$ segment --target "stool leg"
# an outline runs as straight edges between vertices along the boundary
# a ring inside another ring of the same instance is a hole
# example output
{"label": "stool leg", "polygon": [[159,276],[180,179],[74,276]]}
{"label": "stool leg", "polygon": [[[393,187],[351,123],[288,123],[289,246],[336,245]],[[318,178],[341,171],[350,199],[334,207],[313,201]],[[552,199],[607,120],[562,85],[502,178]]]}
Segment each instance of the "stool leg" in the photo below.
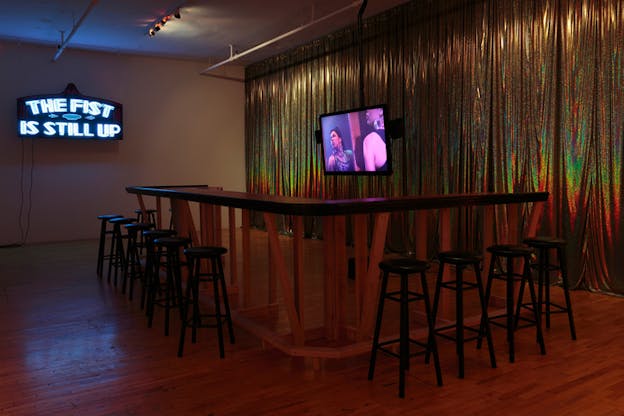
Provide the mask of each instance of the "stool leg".
{"label": "stool leg", "polygon": [[110,250],[108,260],[109,260],[108,267],[107,281],[110,283],[111,276],[113,263],[114,262],[116,261],[115,256],[116,250],[117,230],[118,226],[116,223],[113,227]]}
{"label": "stool leg", "polygon": [[485,302],[484,291],[481,274],[479,268],[479,264],[474,264],[475,278],[477,285],[478,294],[481,307],[481,323],[479,332],[479,336],[481,336],[481,333],[484,327],[485,328],[485,332],[490,358],[492,368],[496,368],[497,366],[495,357],[495,353],[493,343],[489,322],[487,309],[487,305]]}
{"label": "stool leg", "polygon": [[152,224],[155,226],[156,226],[156,217],[154,212],[151,211],[147,213],[146,220],[147,223]]}
{"label": "stool leg", "polygon": [[408,287],[407,274],[400,274],[400,336],[399,347],[400,351],[399,380],[399,397],[405,397],[405,372],[409,367],[409,319],[408,296]]}
{"label": "stool leg", "polygon": [[106,230],[107,220],[101,220],[101,228],[99,242],[98,250],[97,267],[97,277],[101,278],[103,266],[104,252],[106,236]]}
{"label": "stool leg", "polygon": [[166,256],[167,260],[166,271],[165,313],[165,322],[164,335],[169,336],[170,311],[173,306],[172,303],[172,297],[175,292],[175,283],[173,274],[174,272],[173,255],[169,248],[167,248]]}
{"label": "stool leg", "polygon": [[523,278],[526,278],[528,281],[529,289],[533,306],[534,316],[536,328],[537,340],[540,346],[540,350],[542,355],[546,353],[545,349],[545,345],[542,331],[541,326],[541,322],[540,315],[537,304],[535,291],[533,279],[530,270],[529,260],[528,255],[524,260],[525,263],[524,268],[524,274]]}
{"label": "stool leg", "polygon": [[173,278],[174,276],[174,286],[175,290],[173,298],[174,304],[178,309],[180,320],[182,317],[182,309],[180,306],[184,295],[183,291],[182,278],[182,270],[180,256],[180,249],[176,248],[173,253],[174,261]]}
{"label": "stool leg", "polygon": [[141,300],[140,305],[141,309],[145,309],[146,305],[147,296],[151,286],[151,282],[153,271],[153,248],[150,243],[146,243],[146,247],[145,254],[146,252],[145,263],[145,268],[143,276],[143,283],[141,291]]}
{"label": "stool leg", "polygon": [[433,355],[434,359],[434,364],[436,373],[436,377],[438,386],[442,386],[442,378],[438,352],[436,339],[433,333],[434,323],[432,318],[431,307],[425,272],[421,272],[421,284],[423,292],[423,298],[425,306],[425,312],[427,319],[428,329],[429,333],[428,338],[429,340],[427,348],[428,350],[430,349]]}
{"label": "stool leg", "polygon": [[219,290],[218,274],[217,265],[215,259],[211,259],[212,273],[212,277],[214,294],[215,310],[215,315],[218,335],[219,351],[220,358],[224,358],[224,351],[223,330],[220,301]]}
{"label": "stool leg", "polygon": [[140,307],[143,311],[145,304],[145,300],[146,290],[148,283],[149,274],[150,260],[149,258],[150,254],[147,250],[147,244],[145,244],[146,251],[145,252],[145,263],[142,276],[141,277],[141,281],[142,285],[141,286],[140,303]]}
{"label": "stool leg", "polygon": [[201,314],[199,306],[199,290],[201,271],[201,259],[197,258],[195,261],[194,272],[194,277],[192,281],[192,290],[191,295],[193,296],[192,309],[193,307],[192,318],[192,335],[191,339],[192,343],[197,343],[197,330],[201,324]]}
{"label": "stool leg", "polygon": [[229,303],[229,299],[227,293],[225,278],[223,270],[223,265],[220,257],[216,259],[218,267],[219,279],[221,286],[223,300],[225,311],[225,316],[228,327],[228,331],[230,338],[230,343],[233,344],[235,343],[231,313]]}
{"label": "stool leg", "polygon": [[543,255],[540,253],[542,263],[540,267],[540,275],[538,279],[538,311],[541,317],[543,304],[545,308],[545,327],[550,329],[551,323],[551,314],[550,291],[550,272],[549,270],[550,266],[549,249],[543,249]]}
{"label": "stool leg", "polygon": [[463,267],[457,264],[456,269],[456,322],[455,326],[456,334],[456,351],[458,358],[458,374],[459,378],[464,378],[464,332],[463,309]]}
{"label": "stool leg", "polygon": [[126,260],[127,260],[124,264],[122,275],[122,293],[125,294],[127,289],[129,275],[130,273],[134,274],[133,271],[134,271],[132,263],[133,261],[133,257],[131,252],[132,248],[132,236],[128,234],[128,240],[126,250]]}
{"label": "stool leg", "polygon": [[[495,263],[498,256],[492,256],[488,273],[488,276],[485,290],[483,302],[486,313],[489,305],[489,299],[490,299],[492,283],[494,278],[495,270]],[[487,325],[487,328],[489,328],[489,317],[485,314],[482,313],[481,323],[477,339],[477,349],[480,349],[482,345],[482,337]]]}
{"label": "stool leg", "polygon": [[514,297],[513,259],[507,257],[506,268],[507,266],[506,273],[507,274],[506,281],[506,304],[507,336],[509,352],[509,361],[513,363],[515,359],[514,340],[514,329],[513,299]]}
{"label": "stool leg", "polygon": [[[132,270],[129,291],[129,300],[132,300],[134,295],[134,288],[135,280],[139,280],[145,284],[145,271],[147,270],[141,267],[141,254],[137,245],[137,237],[135,234],[133,242],[133,250],[132,252],[133,256],[132,265]],[[147,262],[147,259],[144,260]]]}
{"label": "stool leg", "polygon": [[148,290],[146,310],[148,318],[148,328],[151,328],[153,323],[154,309],[156,298],[156,294],[160,288],[160,271],[163,252],[162,248],[159,246],[153,259],[152,258],[154,266],[152,270],[152,275],[150,279],[149,289]]}
{"label": "stool leg", "polygon": [[377,314],[373,340],[371,351],[371,355],[369,364],[368,381],[373,379],[376,361],[376,356],[379,345],[379,338],[382,320],[384,305],[385,294],[387,289],[388,273],[384,272],[382,277],[382,281],[380,290]]}
{"label": "stool leg", "polygon": [[520,318],[521,310],[523,306],[523,300],[525,284],[526,283],[524,279],[522,279],[520,285],[518,293],[518,296],[516,304],[516,308],[514,324],[514,328],[518,329],[518,326]]}
{"label": "stool leg", "polygon": [[117,287],[118,279],[119,272],[125,270],[125,256],[121,231],[120,227],[116,226],[118,229],[117,234],[117,238],[116,247],[117,245],[116,254],[116,259],[114,271],[114,287]]}
{"label": "stool leg", "polygon": [[134,282],[137,278],[144,281],[144,271],[141,270],[140,259],[140,254],[137,247],[136,242],[136,235],[133,241],[132,259],[128,259],[128,261],[132,266],[130,275],[129,290],[129,300],[132,300],[134,295]]}
{"label": "stool leg", "polygon": [[[435,326],[437,323],[437,314],[441,289],[445,263],[444,262],[440,262],[436,283],[434,296],[434,300],[432,308],[432,320],[434,324],[434,329],[430,332],[434,337],[436,333]],[[428,348],[425,354],[425,363],[429,363],[430,359],[430,351]]]}
{"label": "stool leg", "polygon": [[563,286],[569,323],[571,338],[572,340],[576,340],[576,334],[573,316],[571,301],[569,293],[569,286],[567,270],[567,265],[564,250],[562,247],[559,247],[557,251],[558,251],[558,258],[560,265]]}
{"label": "stool leg", "polygon": [[[195,285],[196,274],[194,271],[194,263],[193,259],[189,258],[188,260],[189,276],[187,281],[186,294],[186,299],[182,300],[180,304],[181,312],[182,313],[181,328],[178,351],[178,357],[182,357],[184,348],[185,338],[186,329],[188,324],[188,312],[189,306],[194,306],[195,298],[192,292]],[[193,300],[191,302],[191,296],[193,296]],[[193,315],[192,319],[194,320],[195,316]]]}

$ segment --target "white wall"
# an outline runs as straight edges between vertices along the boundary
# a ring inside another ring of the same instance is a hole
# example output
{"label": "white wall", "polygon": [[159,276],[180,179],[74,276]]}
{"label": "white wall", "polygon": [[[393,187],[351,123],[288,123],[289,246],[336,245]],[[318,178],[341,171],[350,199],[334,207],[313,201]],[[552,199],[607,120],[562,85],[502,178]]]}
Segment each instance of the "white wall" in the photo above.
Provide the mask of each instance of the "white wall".
{"label": "white wall", "polygon": [[[131,214],[138,205],[135,196],[124,192],[127,185],[180,184],[202,184],[219,185],[232,190],[245,190],[244,145],[244,83],[199,75],[205,63],[73,50],[67,48],[57,62],[51,62],[56,48],[6,42],[0,42],[0,188],[0,245],[20,243],[29,220],[30,229],[26,243],[96,238],[99,232],[97,215],[104,213]],[[17,137],[16,102],[17,97],[62,92],[70,81],[85,95],[113,100],[123,105],[124,141],[116,143],[84,142],[71,140],[21,139]],[[228,75],[242,77],[243,68],[229,68]],[[32,200],[30,196],[31,159],[32,163]],[[153,205],[153,198],[148,198],[147,203]],[[20,231],[20,206],[22,213]]]}

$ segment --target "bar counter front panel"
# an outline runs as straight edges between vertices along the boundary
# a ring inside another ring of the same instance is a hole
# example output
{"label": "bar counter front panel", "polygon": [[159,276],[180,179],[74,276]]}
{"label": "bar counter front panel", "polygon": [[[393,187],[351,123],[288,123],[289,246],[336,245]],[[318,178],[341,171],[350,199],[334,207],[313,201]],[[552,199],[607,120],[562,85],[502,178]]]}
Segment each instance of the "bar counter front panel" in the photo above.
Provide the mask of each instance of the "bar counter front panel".
{"label": "bar counter front panel", "polygon": [[[235,322],[264,341],[290,355],[322,358],[327,357],[339,358],[363,353],[369,350],[378,290],[379,273],[377,265],[383,256],[389,220],[391,212],[438,210],[440,250],[452,249],[450,218],[450,209],[471,206],[483,206],[486,218],[494,218],[495,206],[506,205],[506,236],[495,236],[494,221],[483,221],[483,247],[498,241],[518,242],[521,234],[535,233],[544,201],[548,199],[548,192],[508,193],[485,193],[328,200],[268,195],[224,190],[220,188],[201,185],[187,186],[131,186],[126,188],[127,192],[137,195],[141,209],[145,209],[144,196],[155,196],[159,223],[162,197],[170,200],[174,225],[179,234],[192,236],[195,245],[221,244],[221,207],[228,207],[229,229],[229,260],[230,284],[239,288],[243,295],[239,297],[238,309],[233,312]],[[263,212],[269,244],[271,271],[277,277],[290,327],[289,335],[279,334],[246,316],[252,277],[251,269],[249,210]],[[323,328],[305,328],[303,315],[305,298],[303,255],[303,220],[305,216],[323,216],[323,247],[324,277],[323,304]],[[355,263],[354,301],[355,309],[354,325],[346,326],[347,267],[346,216],[353,216],[353,255]],[[279,242],[279,231],[276,226],[277,215],[288,215],[293,217],[292,257],[293,269],[289,271],[287,256]],[[240,209],[242,214],[242,276],[238,277],[237,262],[235,209]],[[531,202],[531,210],[523,230],[516,227],[522,206]],[[189,202],[199,203],[200,229],[198,233],[193,222]],[[415,227],[420,230],[427,230],[427,215],[417,215]],[[416,257],[426,258],[426,247],[417,244]],[[368,240],[369,215],[373,213],[372,238]],[[318,342],[319,335],[328,341],[326,346]],[[313,345],[308,345],[307,340],[314,340]]]}

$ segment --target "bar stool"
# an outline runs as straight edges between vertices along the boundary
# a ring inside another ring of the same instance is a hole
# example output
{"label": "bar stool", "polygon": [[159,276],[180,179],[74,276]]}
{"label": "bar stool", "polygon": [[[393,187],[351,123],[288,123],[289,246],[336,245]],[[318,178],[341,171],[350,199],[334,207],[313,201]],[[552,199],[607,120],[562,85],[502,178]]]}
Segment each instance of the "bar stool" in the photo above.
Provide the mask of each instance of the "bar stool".
{"label": "bar stool", "polygon": [[[165,325],[164,332],[165,336],[169,336],[170,311],[174,308],[179,308],[182,295],[182,274],[181,269],[183,264],[180,258],[180,252],[187,248],[192,240],[187,238],[177,237],[161,237],[152,241],[157,250],[156,258],[155,275],[153,275],[148,296],[148,327],[152,326],[155,306],[159,306],[165,309]],[[166,277],[164,283],[160,281],[159,270],[164,266],[166,270]],[[181,310],[180,311],[180,317],[182,317]]]}
{"label": "bar stool", "polygon": [[[528,283],[534,314],[534,319],[519,317],[519,318],[530,323],[536,327],[536,335],[540,348],[541,355],[546,353],[539,315],[535,307],[536,303],[535,289],[530,267],[530,258],[534,253],[533,249],[525,246],[515,245],[494,245],[487,248],[487,251],[491,253],[491,259],[489,272],[485,295],[485,304],[489,305],[492,284],[494,280],[501,280],[506,282],[506,313],[488,317],[490,324],[506,328],[509,353],[509,361],[514,362],[515,358],[514,337],[514,333],[517,328],[514,318],[514,282],[519,281]],[[523,273],[517,273],[514,270],[514,260],[523,260]],[[506,318],[506,323],[497,322],[495,319]],[[480,333],[478,341],[478,347],[481,346],[482,335]],[[501,269],[497,271],[497,265],[500,265]],[[503,267],[503,260],[505,260],[504,270]]]}
{"label": "bar stool", "polygon": [[168,229],[149,229],[141,232],[144,240],[145,256],[145,263],[143,280],[143,285],[141,293],[141,309],[143,309],[147,300],[147,295],[150,291],[152,284],[158,284],[159,270],[155,268],[158,266],[157,251],[154,245],[153,241],[158,238],[167,237],[172,237],[176,235],[176,231]]}
{"label": "bar stool", "polygon": [[[455,290],[456,319],[453,324],[435,327],[433,333],[437,335],[455,342],[458,359],[458,378],[464,378],[464,343],[477,339],[484,330],[487,340],[491,367],[496,368],[495,354],[490,329],[480,269],[482,257],[473,253],[461,251],[447,251],[438,253],[439,266],[432,312],[433,320],[435,324],[438,311],[441,289]],[[481,312],[480,324],[478,328],[464,325],[464,290],[477,289]],[[443,281],[444,269],[446,264],[455,266],[455,280]],[[475,276],[475,282],[464,281],[463,270],[469,267],[473,269]],[[471,337],[465,337],[464,330],[472,331],[476,334]],[[447,334],[448,330],[455,330],[455,335]]]}
{"label": "bar stool", "polygon": [[124,225],[124,227],[127,231],[128,240],[126,250],[126,260],[123,278],[122,293],[126,293],[126,289],[129,279],[129,300],[133,300],[133,293],[134,281],[137,279],[144,281],[144,275],[141,264],[141,255],[140,250],[143,245],[143,236],[142,232],[150,229],[154,227],[154,224],[138,222]]}
{"label": "bar stool", "polygon": [[139,208],[134,211],[136,215],[137,222],[143,222],[147,223],[156,224],[156,218],[155,214],[157,213],[157,209],[146,209],[145,214],[146,219],[144,216],[143,211]]}
{"label": "bar stool", "polygon": [[[178,356],[182,358],[184,347],[185,336],[187,325],[192,327],[192,342],[196,343],[196,332],[199,327],[217,328],[220,358],[224,358],[223,325],[224,320],[227,325],[231,344],[235,343],[229,304],[221,257],[228,251],[225,247],[206,246],[187,248],[184,252],[187,258],[189,269],[189,276],[187,283],[185,297],[181,300],[182,316],[182,324],[179,343]],[[202,313],[200,309],[199,288],[200,282],[212,282],[214,305],[215,310],[213,314]],[[202,259],[206,259],[210,264],[210,271],[201,272]],[[201,318],[214,318],[214,322],[204,322]],[[224,312],[221,311],[221,299],[223,299]],[[191,312],[189,317],[189,308]]]}
{"label": "bar stool", "polygon": [[135,222],[137,219],[125,217],[117,217],[108,220],[109,223],[113,225],[112,236],[109,258],[109,266],[108,270],[107,281],[110,282],[112,270],[114,266],[114,286],[117,286],[118,273],[125,271],[125,257],[123,240],[127,239],[127,235],[122,234],[120,226]]}
{"label": "bar stool", "polygon": [[103,267],[103,261],[109,259],[108,255],[105,255],[105,244],[107,235],[112,235],[112,229],[109,230],[107,226],[109,223],[108,221],[113,218],[121,217],[121,215],[115,214],[104,214],[97,217],[101,223],[100,231],[98,253],[96,273],[101,278]]}
{"label": "bar stool", "polygon": [[[379,267],[382,273],[382,278],[378,309],[370,360],[369,367],[368,379],[373,380],[376,361],[376,355],[378,350],[399,359],[399,397],[403,398],[405,394],[405,370],[409,369],[409,360],[411,356],[423,354],[429,352],[433,354],[437,381],[438,386],[443,385],[436,341],[433,332],[434,325],[427,285],[425,272],[429,267],[429,263],[412,258],[402,257],[385,260],[379,263]],[[380,332],[385,300],[397,301],[400,305],[400,334],[398,338],[379,343]],[[409,303],[420,300],[424,301],[429,336],[426,343],[410,338],[409,331]],[[408,277],[413,274],[420,274],[422,293],[408,290]],[[387,292],[389,274],[398,274],[400,278],[400,291]],[[410,353],[410,342],[424,349],[415,353]],[[399,342],[399,354],[386,347]]]}
{"label": "bar stool", "polygon": [[[538,299],[537,304],[540,315],[545,314],[545,327],[550,329],[550,323],[551,313],[567,313],[568,317],[571,339],[576,341],[576,335],[571,302],[569,292],[569,287],[565,254],[566,240],[552,237],[533,237],[523,240],[525,244],[537,250],[537,262],[531,263],[531,268],[537,270],[538,278]],[[551,302],[550,295],[551,273],[560,271],[566,306]],[[524,287],[522,283],[519,293],[519,299],[516,316],[519,316],[521,306],[530,310],[533,306],[529,303],[522,303],[522,298]],[[557,258],[556,262],[551,263],[550,256],[550,251],[555,251]],[[556,309],[551,312],[551,308]]]}

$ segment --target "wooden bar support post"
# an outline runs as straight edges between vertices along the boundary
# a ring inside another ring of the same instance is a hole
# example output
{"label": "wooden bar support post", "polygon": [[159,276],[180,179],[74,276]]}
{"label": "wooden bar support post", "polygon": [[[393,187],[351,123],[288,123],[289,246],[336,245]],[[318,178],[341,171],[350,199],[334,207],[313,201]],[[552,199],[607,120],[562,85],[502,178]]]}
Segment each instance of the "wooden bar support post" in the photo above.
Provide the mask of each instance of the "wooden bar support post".
{"label": "wooden bar support post", "polygon": [[271,258],[271,262],[276,266],[274,271],[281,286],[283,298],[292,333],[293,339],[295,345],[303,345],[305,340],[303,327],[301,323],[295,306],[295,302],[291,285],[288,276],[285,258],[279,242],[279,237],[274,218],[275,214],[263,213],[269,239]]}

